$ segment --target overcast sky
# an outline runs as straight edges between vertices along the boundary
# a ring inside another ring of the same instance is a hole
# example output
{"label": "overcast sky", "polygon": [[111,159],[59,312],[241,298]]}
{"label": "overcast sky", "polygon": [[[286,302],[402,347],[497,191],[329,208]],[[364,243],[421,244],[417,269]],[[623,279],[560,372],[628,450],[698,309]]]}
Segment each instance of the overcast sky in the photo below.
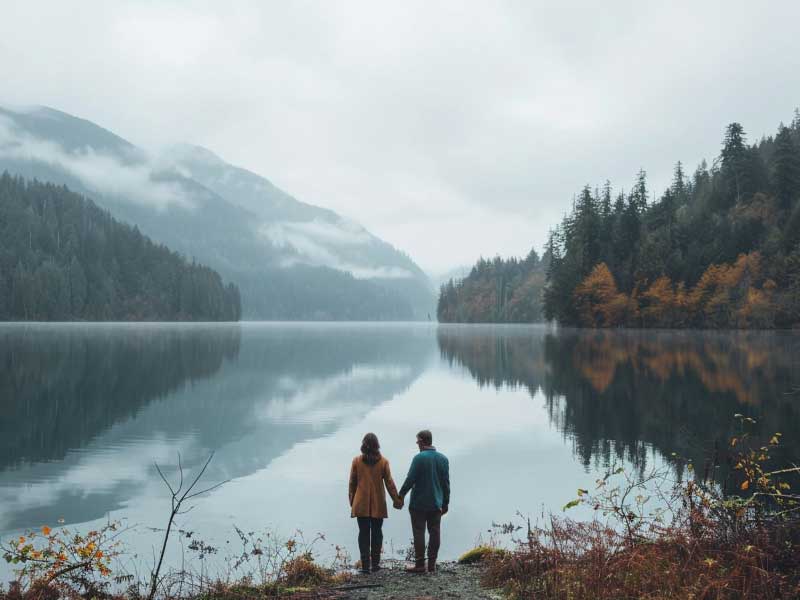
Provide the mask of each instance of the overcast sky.
{"label": "overcast sky", "polygon": [[261,174],[301,200],[335,209],[411,255],[422,267],[435,272],[497,254],[521,255],[540,247],[583,184],[600,184],[608,177],[616,187],[629,188],[639,167],[649,172],[652,189],[661,192],[679,158],[692,170],[701,159],[717,156],[724,125],[737,119],[753,140],[774,132],[780,120],[788,122],[800,100],[800,2],[596,2],[304,2],[27,2],[0,1],[0,102],[46,105],[87,118],[146,148],[181,140],[208,147],[228,161]]}

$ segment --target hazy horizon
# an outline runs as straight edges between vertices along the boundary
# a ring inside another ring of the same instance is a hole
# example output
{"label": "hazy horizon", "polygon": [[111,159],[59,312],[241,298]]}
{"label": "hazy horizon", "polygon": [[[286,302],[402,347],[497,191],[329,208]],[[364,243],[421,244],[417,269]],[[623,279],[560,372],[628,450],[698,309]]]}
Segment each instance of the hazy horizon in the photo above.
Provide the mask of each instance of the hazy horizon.
{"label": "hazy horizon", "polygon": [[[0,72],[5,83],[1,103],[49,106],[92,121],[148,149],[182,141],[206,147],[228,161],[262,175],[302,201],[335,210],[405,252],[432,275],[474,262],[479,256],[522,255],[541,246],[583,185],[599,185],[608,178],[614,187],[629,189],[640,167],[648,172],[651,193],[661,194],[678,159],[690,173],[702,159],[714,160],[726,124],[741,121],[751,142],[774,133],[777,121],[789,121],[800,100],[800,82],[790,76],[800,61],[800,44],[793,32],[800,6],[785,1],[764,6],[714,3],[645,7],[629,2],[611,8],[586,3],[579,8],[509,3],[487,6],[349,3],[345,6],[320,3],[242,3],[222,8],[211,3],[107,4],[92,1],[76,7],[34,2],[12,6],[0,26]],[[37,31],[37,44],[30,44],[31,31]]]}

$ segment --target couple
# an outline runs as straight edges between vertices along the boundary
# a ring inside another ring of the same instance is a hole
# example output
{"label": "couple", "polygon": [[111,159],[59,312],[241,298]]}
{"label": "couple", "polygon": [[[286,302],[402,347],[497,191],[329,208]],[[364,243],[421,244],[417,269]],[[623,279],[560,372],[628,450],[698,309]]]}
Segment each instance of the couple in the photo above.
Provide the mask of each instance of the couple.
{"label": "couple", "polygon": [[425,526],[429,534],[427,571],[435,573],[437,556],[440,544],[440,527],[441,517],[448,512],[450,491],[448,459],[432,445],[433,439],[430,431],[424,430],[417,433],[416,440],[419,452],[412,461],[407,477],[399,493],[392,478],[388,461],[380,454],[380,444],[375,433],[367,433],[362,440],[361,454],[353,459],[349,482],[349,498],[351,509],[351,516],[357,518],[359,529],[358,541],[361,560],[361,573],[379,570],[383,538],[382,531],[383,519],[388,517],[384,486],[392,498],[394,508],[403,509],[405,495],[411,490],[409,508],[414,542],[415,564],[406,568],[408,572],[425,573]]}

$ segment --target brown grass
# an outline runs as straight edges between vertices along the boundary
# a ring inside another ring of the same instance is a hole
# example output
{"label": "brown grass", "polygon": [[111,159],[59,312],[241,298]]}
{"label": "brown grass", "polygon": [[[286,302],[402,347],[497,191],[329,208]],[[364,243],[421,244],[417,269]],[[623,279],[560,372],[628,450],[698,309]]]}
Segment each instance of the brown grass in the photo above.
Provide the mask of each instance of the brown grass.
{"label": "brown grass", "polygon": [[485,582],[490,586],[504,586],[513,598],[588,600],[593,599],[646,598],[652,600],[683,598],[689,599],[800,598],[800,558],[783,537],[790,532],[796,544],[800,528],[794,525],[791,532],[787,528],[754,530],[732,544],[722,542],[715,536],[714,523],[706,523],[700,532],[677,526],[656,530],[647,538],[633,541],[596,521],[587,523],[554,519],[546,529],[531,530],[528,543],[511,554],[489,558]]}
{"label": "brown grass", "polygon": [[[781,599],[800,599],[800,496],[796,491],[800,467],[777,468],[772,466],[771,451],[780,445],[781,433],[760,441],[748,431],[756,420],[737,414],[743,432],[731,440],[731,480],[727,489],[736,489],[739,494],[723,494],[707,473],[685,482],[670,482],[665,471],[633,476],[618,468],[597,481],[596,491],[578,490],[578,498],[566,504],[565,509],[581,505],[593,508],[595,517],[586,523],[554,515],[544,527],[533,527],[528,523],[526,538],[518,541],[515,552],[489,557],[484,583],[493,587],[504,587],[512,598],[535,598],[539,600],[610,600],[640,598],[649,600],[686,599],[700,600]],[[655,489],[661,502],[655,510],[647,509],[647,498]],[[718,463],[715,458],[709,464],[714,468]]]}

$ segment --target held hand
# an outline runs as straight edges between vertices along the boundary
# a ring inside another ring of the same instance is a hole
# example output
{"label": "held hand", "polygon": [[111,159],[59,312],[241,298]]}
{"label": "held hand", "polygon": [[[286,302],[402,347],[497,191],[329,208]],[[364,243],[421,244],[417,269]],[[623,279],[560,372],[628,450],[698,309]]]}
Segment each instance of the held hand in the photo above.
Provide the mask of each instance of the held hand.
{"label": "held hand", "polygon": [[399,498],[393,502],[393,504],[394,508],[399,510],[403,508],[404,504],[404,500],[403,498]]}

